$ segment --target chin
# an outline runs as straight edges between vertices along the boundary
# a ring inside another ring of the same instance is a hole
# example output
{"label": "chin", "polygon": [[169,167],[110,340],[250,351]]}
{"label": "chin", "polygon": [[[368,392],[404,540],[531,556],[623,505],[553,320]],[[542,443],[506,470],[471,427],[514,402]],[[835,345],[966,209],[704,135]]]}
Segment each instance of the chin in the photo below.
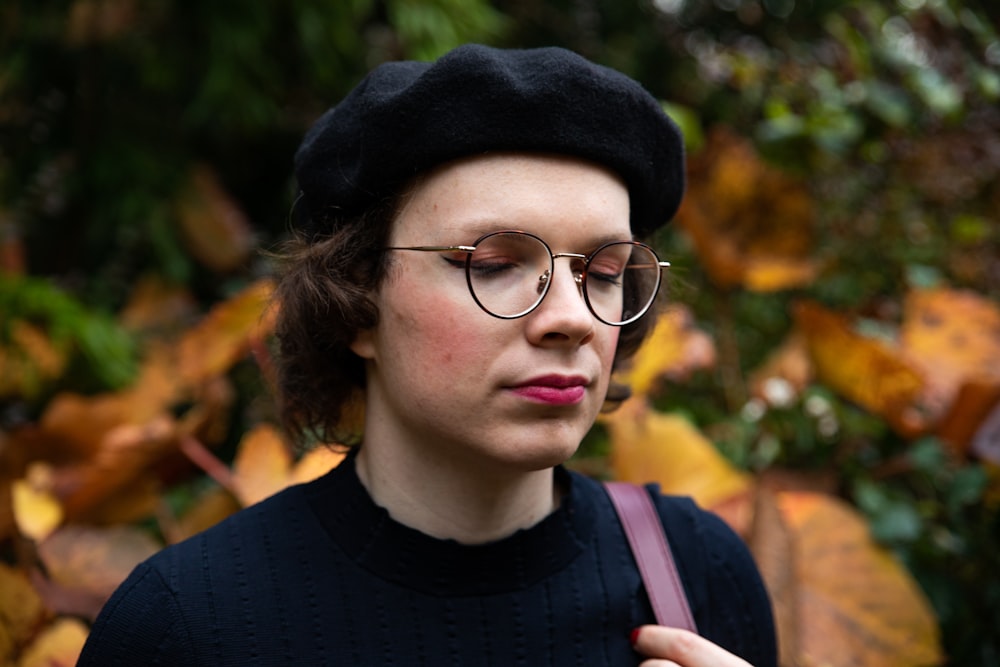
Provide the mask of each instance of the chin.
{"label": "chin", "polygon": [[505,452],[503,458],[513,466],[526,472],[532,472],[552,468],[565,462],[575,454],[582,438],[572,438],[558,437],[542,439],[535,437],[527,440]]}

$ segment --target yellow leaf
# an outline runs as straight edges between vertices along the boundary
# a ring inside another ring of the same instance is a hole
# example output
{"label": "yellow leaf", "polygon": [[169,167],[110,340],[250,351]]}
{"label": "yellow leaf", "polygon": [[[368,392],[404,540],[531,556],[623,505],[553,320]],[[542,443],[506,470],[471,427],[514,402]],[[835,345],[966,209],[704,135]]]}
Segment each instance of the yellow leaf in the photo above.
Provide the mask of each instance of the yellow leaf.
{"label": "yellow leaf", "polygon": [[792,663],[809,666],[921,667],[939,664],[943,659],[938,625],[927,599],[902,565],[871,539],[865,519],[848,505],[832,497],[806,492],[782,492],[777,496],[781,513],[793,536],[795,566],[798,574],[797,617],[803,620],[798,626],[798,654]]}
{"label": "yellow leaf", "polygon": [[650,394],[661,377],[682,378],[696,370],[712,367],[715,362],[715,348],[710,338],[703,332],[696,329],[690,311],[682,306],[672,306],[661,314],[654,329],[635,355],[629,369],[619,380],[630,387],[634,396],[645,396]]}
{"label": "yellow leaf", "polygon": [[45,540],[63,521],[63,510],[61,504],[51,491],[51,469],[47,464],[36,463],[31,465],[26,478],[17,480],[12,483],[12,501],[15,520],[20,533],[36,541]]}
{"label": "yellow leaf", "polygon": [[747,263],[743,280],[745,288],[751,291],[762,293],[774,292],[794,287],[812,284],[817,278],[819,271],[819,265],[811,261],[799,261],[783,258],[771,258],[763,260],[755,260]]}
{"label": "yellow leaf", "polygon": [[260,424],[244,435],[233,463],[233,478],[234,492],[243,506],[249,506],[266,498],[288,486],[292,467],[292,455],[284,441],[274,427],[267,424]]}
{"label": "yellow leaf", "polygon": [[290,476],[290,484],[306,483],[322,476],[340,464],[346,456],[346,452],[335,450],[328,446],[321,446],[307,452],[295,465]]}
{"label": "yellow leaf", "polygon": [[18,667],[73,667],[77,662],[88,634],[88,628],[80,621],[73,618],[60,618],[42,632],[38,637],[25,651],[18,663]]}
{"label": "yellow leaf", "polygon": [[697,429],[683,418],[654,411],[638,398],[627,401],[617,410],[600,418],[608,429],[612,446],[611,463],[616,479],[637,483],[658,482],[664,493],[692,496],[701,506],[709,507],[747,489],[749,484],[748,476],[733,467]]}
{"label": "yellow leaf", "polygon": [[924,386],[923,375],[896,350],[874,339],[865,337],[853,331],[847,319],[812,302],[801,302],[795,307],[793,315],[798,329],[804,337],[818,378],[835,391],[885,419],[897,430],[907,435],[915,435],[926,430],[928,422],[921,400]]}

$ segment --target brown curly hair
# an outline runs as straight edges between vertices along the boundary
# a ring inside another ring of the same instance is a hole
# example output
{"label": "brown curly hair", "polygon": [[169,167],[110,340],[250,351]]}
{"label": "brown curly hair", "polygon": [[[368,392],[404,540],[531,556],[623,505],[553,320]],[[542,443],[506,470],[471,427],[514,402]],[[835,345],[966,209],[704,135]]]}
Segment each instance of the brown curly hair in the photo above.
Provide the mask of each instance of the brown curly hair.
{"label": "brown curly hair", "polygon": [[[281,420],[292,437],[301,444],[310,440],[348,445],[360,443],[360,427],[346,419],[349,408],[365,388],[365,362],[349,349],[358,332],[377,326],[379,314],[372,297],[386,277],[389,259],[385,249],[391,227],[407,194],[412,188],[354,218],[327,216],[322,227],[335,231],[317,239],[298,233],[275,256],[280,263],[275,298],[278,308],[276,331],[278,346],[277,362]],[[632,356],[656,323],[656,303],[645,316],[621,329],[614,365],[617,369]],[[631,395],[627,387],[612,383],[604,407],[611,410]]]}

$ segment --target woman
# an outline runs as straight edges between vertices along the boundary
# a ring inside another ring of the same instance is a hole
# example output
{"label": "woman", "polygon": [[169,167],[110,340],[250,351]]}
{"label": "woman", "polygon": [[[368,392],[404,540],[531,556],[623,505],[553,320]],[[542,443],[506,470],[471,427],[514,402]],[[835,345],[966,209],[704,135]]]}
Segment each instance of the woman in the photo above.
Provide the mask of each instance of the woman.
{"label": "woman", "polygon": [[[609,499],[599,484],[563,468],[604,405],[622,398],[609,389],[612,369],[633,353],[647,331],[662,265],[650,249],[633,241],[670,220],[684,191],[681,136],[653,98],[629,78],[557,48],[508,52],[469,44],[432,63],[383,64],[312,127],[296,157],[302,223],[279,289],[283,417],[293,434],[358,442],[344,463],[322,479],[275,496],[140,565],[110,600],[94,627],[79,664],[336,665],[632,665],[775,665],[775,639],[768,597],[745,547],[721,521],[685,500],[655,496],[701,636],[655,625],[648,598]],[[344,432],[359,395],[365,405],[362,433]]]}

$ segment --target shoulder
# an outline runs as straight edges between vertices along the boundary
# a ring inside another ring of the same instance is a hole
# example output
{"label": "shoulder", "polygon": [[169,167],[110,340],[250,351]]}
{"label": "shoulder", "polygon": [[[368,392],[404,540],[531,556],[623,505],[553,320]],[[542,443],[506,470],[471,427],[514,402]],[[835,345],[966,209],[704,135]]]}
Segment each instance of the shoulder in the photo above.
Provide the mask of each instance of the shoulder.
{"label": "shoulder", "polygon": [[224,629],[246,626],[249,621],[246,600],[253,599],[263,608],[274,609],[275,601],[295,574],[288,564],[300,561],[302,554],[308,554],[323,532],[313,529],[308,505],[301,491],[293,487],[227,518],[215,526],[180,543],[168,546],[136,567],[105,604],[92,629],[81,665],[109,664],[121,658],[130,663],[157,656],[169,664],[193,664],[194,656],[221,655],[218,637]]}
{"label": "shoulder", "polygon": [[141,656],[163,658],[169,664],[192,664],[193,656],[185,654],[184,647],[191,645],[188,630],[173,593],[158,571],[147,562],[139,565],[119,587],[108,601],[95,622],[77,664],[82,667],[110,664],[123,658]]}
{"label": "shoulder", "polygon": [[681,577],[684,583],[700,633],[759,667],[776,664],[776,638],[770,598],[752,555],[743,539],[738,535],[717,515],[701,508],[690,498],[661,495],[657,485],[646,485],[656,505]]}
{"label": "shoulder", "polygon": [[[652,498],[662,524],[700,634],[717,644],[742,657],[756,667],[771,667],[776,664],[776,638],[770,598],[747,545],[719,516],[698,506],[691,498],[663,495],[656,484],[649,484],[644,487]],[[574,480],[588,496],[606,496],[598,482],[575,476]],[[610,501],[598,500],[599,505],[607,506],[605,512],[614,512]]]}

